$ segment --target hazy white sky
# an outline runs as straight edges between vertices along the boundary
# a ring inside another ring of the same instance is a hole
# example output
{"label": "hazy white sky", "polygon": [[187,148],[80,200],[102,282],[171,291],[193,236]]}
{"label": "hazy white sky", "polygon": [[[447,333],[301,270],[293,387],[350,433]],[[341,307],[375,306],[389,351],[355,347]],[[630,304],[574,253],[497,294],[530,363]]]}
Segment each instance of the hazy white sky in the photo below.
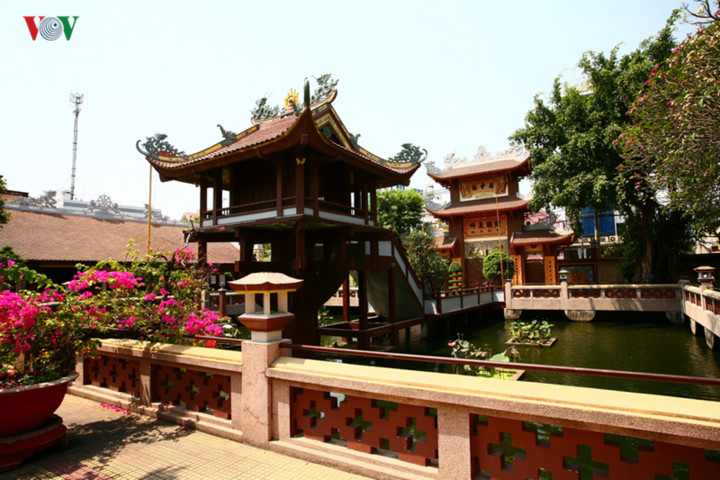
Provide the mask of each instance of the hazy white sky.
{"label": "hazy white sky", "polygon": [[[170,142],[190,154],[222,140],[217,124],[238,132],[250,127],[250,112],[257,98],[269,94],[271,104],[280,104],[291,87],[301,92],[304,77],[330,73],[340,81],[334,106],[350,131],[361,134],[360,145],[383,157],[393,156],[406,141],[425,147],[438,165],[449,152],[470,158],[481,144],[493,153],[508,147],[507,137],[520,127],[536,93],[548,92],[556,75],[568,81],[578,81],[577,62],[586,50],[607,52],[619,43],[624,54],[661,29],[673,9],[681,7],[681,0],[621,0],[411,1],[201,1],[3,0],[0,4],[0,96],[2,100],[0,173],[6,177],[8,188],[37,195],[46,190],[70,189],[74,111],[68,95],[77,91],[85,95],[79,119],[79,140],[75,196],[89,201],[104,193],[120,204],[144,205],[148,198],[148,164],[135,149],[135,142],[158,132],[166,133]],[[173,217],[198,209],[200,195],[194,187],[172,182],[160,183],[154,174],[153,205]],[[79,16],[70,40],[45,41],[40,35],[33,42],[23,16]],[[423,169],[413,177],[412,186],[423,188],[430,183]],[[684,24],[677,33],[679,37],[692,30]]]}

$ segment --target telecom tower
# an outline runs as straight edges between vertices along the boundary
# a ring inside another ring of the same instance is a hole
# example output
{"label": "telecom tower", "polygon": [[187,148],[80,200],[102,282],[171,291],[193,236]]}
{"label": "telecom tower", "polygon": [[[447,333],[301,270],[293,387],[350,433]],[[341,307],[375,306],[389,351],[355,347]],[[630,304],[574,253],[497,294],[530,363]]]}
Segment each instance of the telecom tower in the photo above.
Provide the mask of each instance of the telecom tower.
{"label": "telecom tower", "polygon": [[71,180],[70,199],[74,201],[75,182],[75,178],[77,151],[78,125],[78,119],[80,111],[81,111],[80,106],[83,102],[84,96],[83,94],[75,93],[76,94],[70,93],[70,101],[75,105],[74,116],[75,114],[74,127],[73,154],[72,167]]}

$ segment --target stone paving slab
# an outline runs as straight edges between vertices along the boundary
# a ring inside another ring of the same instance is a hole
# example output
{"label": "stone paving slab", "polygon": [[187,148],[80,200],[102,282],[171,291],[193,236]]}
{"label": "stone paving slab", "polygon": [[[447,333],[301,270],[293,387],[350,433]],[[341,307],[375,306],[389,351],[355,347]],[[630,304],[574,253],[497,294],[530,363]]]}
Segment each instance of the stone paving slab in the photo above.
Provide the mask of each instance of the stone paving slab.
{"label": "stone paving slab", "polygon": [[100,403],[67,394],[57,413],[68,428],[67,444],[52,447],[27,460],[20,468],[0,474],[0,479],[27,480],[175,480],[193,479],[212,480],[283,480],[287,479],[334,480],[361,480],[367,478],[254,447],[144,416],[103,407]]}

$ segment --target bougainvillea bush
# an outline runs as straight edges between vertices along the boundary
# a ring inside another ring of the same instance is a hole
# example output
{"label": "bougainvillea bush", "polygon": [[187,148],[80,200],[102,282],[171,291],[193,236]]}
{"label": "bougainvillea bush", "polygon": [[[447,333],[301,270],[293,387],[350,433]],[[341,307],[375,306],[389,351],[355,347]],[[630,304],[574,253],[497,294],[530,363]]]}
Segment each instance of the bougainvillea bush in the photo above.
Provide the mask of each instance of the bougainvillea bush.
{"label": "bougainvillea bush", "polygon": [[221,319],[213,312],[201,308],[202,274],[192,263],[194,254],[188,247],[164,254],[154,253],[141,257],[130,245],[127,262],[103,261],[92,267],[82,268],[66,286],[55,285],[48,281],[42,284],[42,291],[10,289],[27,275],[15,264],[0,264],[0,282],[13,278],[13,282],[6,282],[0,296],[0,386],[27,384],[59,378],[74,369],[76,355],[92,353],[98,344],[96,337],[109,337],[118,336],[170,343],[195,344],[214,347],[214,342],[196,340],[189,335],[221,336],[222,330],[218,323]]}

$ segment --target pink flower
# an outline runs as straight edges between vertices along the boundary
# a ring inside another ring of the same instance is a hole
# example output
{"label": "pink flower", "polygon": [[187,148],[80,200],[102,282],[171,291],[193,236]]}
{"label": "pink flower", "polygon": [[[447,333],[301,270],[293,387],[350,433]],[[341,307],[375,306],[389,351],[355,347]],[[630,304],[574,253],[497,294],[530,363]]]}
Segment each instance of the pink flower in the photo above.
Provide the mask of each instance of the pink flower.
{"label": "pink flower", "polygon": [[150,300],[154,300],[157,296],[156,294],[150,293],[144,297],[145,302],[146,301]]}
{"label": "pink flower", "polygon": [[457,345],[457,341],[452,341],[454,342],[449,342],[448,345],[450,347],[455,347]]}

